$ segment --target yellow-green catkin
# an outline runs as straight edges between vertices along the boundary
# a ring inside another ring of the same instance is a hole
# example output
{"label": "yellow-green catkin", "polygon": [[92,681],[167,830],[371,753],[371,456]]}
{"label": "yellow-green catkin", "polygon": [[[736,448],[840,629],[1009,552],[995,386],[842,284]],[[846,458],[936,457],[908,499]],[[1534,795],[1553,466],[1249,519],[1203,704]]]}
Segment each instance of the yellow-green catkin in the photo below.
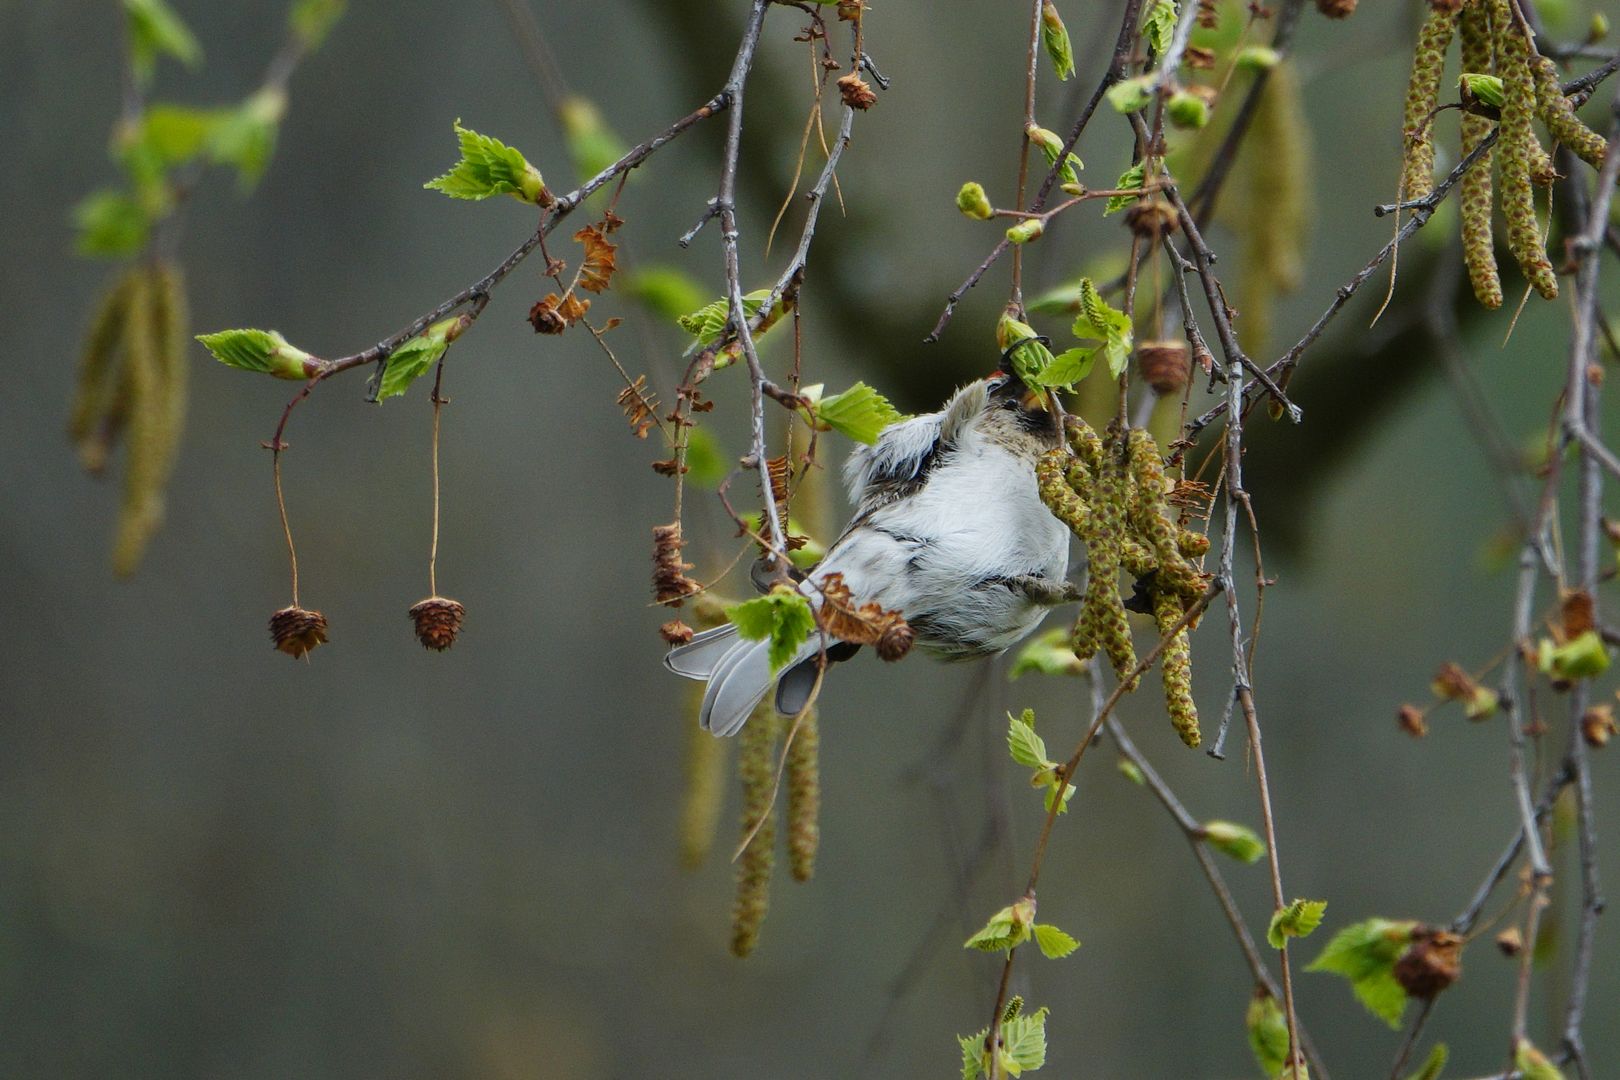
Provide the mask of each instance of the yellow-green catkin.
{"label": "yellow-green catkin", "polygon": [[1529,43],[1510,13],[1508,0],[1491,0],[1492,19],[1495,25],[1499,72],[1504,84],[1504,101],[1500,121],[1501,202],[1508,229],[1508,246],[1529,282],[1547,300],[1558,296],[1558,283],[1546,252],[1535,209],[1531,173],[1539,145],[1531,123],[1536,106],[1534,81],[1529,62]]}
{"label": "yellow-green catkin", "polygon": [[[1126,464],[1121,443],[1112,439],[1103,449],[1103,459],[1096,486],[1088,542],[1088,584],[1082,607],[1083,617],[1088,610],[1098,644],[1108,657],[1117,677],[1125,680],[1137,664],[1128,620],[1118,589],[1118,577],[1122,562],[1122,539],[1126,534]],[[1134,680],[1126,688],[1134,690]]]}
{"label": "yellow-green catkin", "polygon": [[[1201,737],[1197,712],[1191,689],[1191,659],[1189,633],[1184,627],[1174,633],[1161,655],[1160,663],[1167,710],[1173,726],[1186,746],[1194,748],[1200,745]],[[1155,616],[1161,635],[1167,635],[1183,617],[1185,610],[1181,601],[1171,593],[1161,590],[1155,593]]]}
{"label": "yellow-green catkin", "polygon": [[810,705],[799,720],[797,730],[787,753],[786,767],[788,844],[790,871],[794,879],[800,882],[809,881],[813,875],[819,843],[819,813],[821,797],[819,769],[819,723],[815,705]]}
{"label": "yellow-green catkin", "polygon": [[129,300],[135,276],[133,272],[121,276],[99,299],[84,341],[79,363],[74,396],[69,413],[68,432],[87,471],[98,473],[106,466],[124,375],[121,357]]}
{"label": "yellow-green catkin", "polygon": [[1132,508],[1133,523],[1143,540],[1151,545],[1157,565],[1156,582],[1159,589],[1172,591],[1186,601],[1194,599],[1205,589],[1203,577],[1181,553],[1179,542],[1180,530],[1169,513],[1164,472],[1156,443],[1145,429],[1137,428],[1130,431],[1128,439],[1129,461],[1139,495]]}
{"label": "yellow-green catkin", "polygon": [[1245,239],[1238,286],[1242,316],[1238,326],[1242,346],[1253,354],[1267,349],[1276,297],[1296,290],[1303,280],[1305,243],[1311,233],[1311,168],[1310,129],[1304,115],[1302,90],[1293,64],[1285,60],[1271,70],[1260,98],[1242,154],[1225,215]]}
{"label": "yellow-green catkin", "polygon": [[1067,525],[1078,536],[1085,537],[1089,514],[1084,501],[1071,485],[1069,456],[1062,448],[1049,451],[1036,461],[1036,472],[1039,496],[1054,516]]}
{"label": "yellow-green catkin", "polygon": [[1178,548],[1182,555],[1190,559],[1200,558],[1207,554],[1210,549],[1211,543],[1208,535],[1183,528],[1179,531],[1177,539]]}
{"label": "yellow-green catkin", "polygon": [[[1483,307],[1494,310],[1502,306],[1503,294],[1495,255],[1493,229],[1492,174],[1494,148],[1487,148],[1473,167],[1462,176],[1459,186],[1461,227],[1464,261],[1475,297]],[[1494,70],[1489,15],[1482,0],[1477,0],[1462,11],[1460,24],[1461,60],[1464,73],[1489,74]],[[1460,119],[1461,151],[1465,158],[1484,141],[1494,126],[1491,120],[1465,111]]]}
{"label": "yellow-green catkin", "polygon": [[779,719],[768,697],[758,706],[738,737],[739,747],[738,772],[742,786],[742,836],[747,837],[752,831],[754,837],[736,860],[736,893],[733,915],[732,953],[740,958],[748,957],[757,945],[761,928],[768,909],[770,884],[774,860],[776,821],[771,801],[775,772]]}
{"label": "yellow-green catkin", "polygon": [[714,842],[723,805],[728,740],[716,738],[696,722],[705,688],[704,684],[695,684],[689,692],[689,711],[685,727],[684,772],[685,782],[680,809],[678,838],[681,866],[690,871],[698,869],[706,860]]}
{"label": "yellow-green catkin", "polygon": [[114,573],[129,577],[138,567],[148,543],[162,520],[164,467],[169,437],[164,401],[163,363],[154,333],[154,282],[143,273],[133,279],[124,328],[123,348],[128,419],[123,494],[112,556]]}
{"label": "yellow-green catkin", "polygon": [[1579,157],[1595,168],[1601,167],[1607,151],[1606,139],[1581,121],[1571,103],[1564,94],[1556,67],[1550,59],[1537,55],[1532,61],[1541,116],[1553,138],[1568,147]]}
{"label": "yellow-green catkin", "polygon": [[1065,435],[1071,449],[1079,460],[1095,475],[1100,471],[1103,451],[1102,442],[1096,431],[1082,418],[1072,414],[1065,418]]}
{"label": "yellow-green catkin", "polygon": [[182,440],[189,397],[189,366],[187,362],[187,350],[192,340],[189,311],[183,273],[177,264],[165,261],[155,264],[152,270],[154,341],[164,387],[162,401],[164,412],[163,422],[166,436],[161,463],[162,485],[167,488]]}
{"label": "yellow-green catkin", "polygon": [[1448,0],[1431,0],[1430,7],[1420,30],[1406,96],[1403,123],[1403,168],[1401,190],[1402,198],[1408,200],[1426,197],[1432,192],[1435,154],[1432,136],[1433,113],[1438,105],[1438,92],[1444,68],[1446,53],[1457,26],[1459,4]]}

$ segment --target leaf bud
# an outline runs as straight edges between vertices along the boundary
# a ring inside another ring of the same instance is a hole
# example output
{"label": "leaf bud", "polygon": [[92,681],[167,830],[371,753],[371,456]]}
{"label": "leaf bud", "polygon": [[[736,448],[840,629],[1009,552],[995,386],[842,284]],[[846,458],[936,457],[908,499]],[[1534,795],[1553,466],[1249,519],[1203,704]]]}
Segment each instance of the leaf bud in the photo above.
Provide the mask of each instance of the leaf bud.
{"label": "leaf bud", "polygon": [[982,185],[974,180],[963,184],[956,195],[956,205],[963,214],[971,219],[986,220],[993,216],[994,210]]}

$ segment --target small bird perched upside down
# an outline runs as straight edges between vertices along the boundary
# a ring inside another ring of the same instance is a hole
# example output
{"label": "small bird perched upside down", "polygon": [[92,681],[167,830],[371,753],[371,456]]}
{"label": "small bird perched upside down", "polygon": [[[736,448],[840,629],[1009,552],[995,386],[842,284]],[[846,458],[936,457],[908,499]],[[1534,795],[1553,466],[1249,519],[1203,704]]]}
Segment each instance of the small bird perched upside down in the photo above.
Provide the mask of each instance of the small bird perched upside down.
{"label": "small bird perched upside down", "polygon": [[[960,388],[940,412],[916,416],[885,428],[875,445],[859,447],[846,464],[845,479],[857,508],[854,518],[800,588],[814,607],[823,602],[815,584],[839,573],[855,599],[900,611],[916,634],[916,643],[947,659],[966,659],[998,654],[1032,633],[1050,606],[1079,599],[1079,591],[1066,581],[1070,532],[1040,500],[1035,473],[1036,459],[1063,442],[1059,421],[1014,375],[1002,373]],[[704,632],[669,652],[664,663],[674,673],[709,683],[699,712],[701,726],[718,736],[734,735],[774,683],[776,710],[790,716],[805,706],[816,682],[823,644],[814,634],[776,674],[768,661],[768,641],[743,640],[729,623]],[[856,648],[836,641],[825,648],[829,660],[845,659]]]}

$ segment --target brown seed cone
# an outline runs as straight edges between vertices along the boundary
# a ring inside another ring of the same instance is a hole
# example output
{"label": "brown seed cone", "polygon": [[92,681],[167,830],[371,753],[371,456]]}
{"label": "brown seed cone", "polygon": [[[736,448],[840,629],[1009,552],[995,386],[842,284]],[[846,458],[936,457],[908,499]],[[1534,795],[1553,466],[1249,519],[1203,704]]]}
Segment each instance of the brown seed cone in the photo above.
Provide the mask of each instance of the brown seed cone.
{"label": "brown seed cone", "polygon": [[[1495,254],[1493,231],[1492,173],[1494,148],[1488,148],[1476,163],[1461,179],[1459,189],[1462,240],[1465,264],[1474,294],[1481,305],[1493,311],[1502,305],[1503,295]],[[1492,47],[1487,15],[1481,3],[1474,3],[1462,11],[1460,25],[1462,70],[1485,75],[1493,69]],[[1494,125],[1488,118],[1464,111],[1460,120],[1461,150],[1464,157],[1472,153],[1489,134]]]}
{"label": "brown seed cone", "polygon": [[757,945],[760,931],[768,910],[770,882],[774,861],[776,819],[770,802],[775,772],[778,718],[771,701],[765,700],[757,707],[739,736],[738,771],[742,786],[742,837],[753,831],[753,838],[736,860],[736,896],[734,905],[731,950],[738,958],[746,958]]}
{"label": "brown seed cone", "polygon": [[1177,230],[1179,222],[1176,210],[1162,197],[1136,201],[1126,212],[1125,222],[1134,234],[1147,240],[1157,241]]}
{"label": "brown seed cone", "polygon": [[1401,190],[1402,198],[1408,200],[1425,197],[1432,192],[1435,155],[1432,139],[1432,115],[1438,104],[1438,93],[1448,47],[1456,28],[1458,16],[1455,9],[1434,4],[1430,9],[1420,30],[1406,96],[1403,123],[1403,176]]}
{"label": "brown seed cone", "polygon": [[681,560],[681,551],[684,546],[680,522],[654,526],[653,533],[655,547],[654,556],[653,589],[656,603],[679,607],[685,597],[702,592],[702,586],[684,573],[693,566]]}
{"label": "brown seed cone", "polygon": [[662,624],[659,629],[660,636],[668,643],[672,645],[684,644],[690,642],[696,634],[692,628],[677,618]]}
{"label": "brown seed cone", "polygon": [[875,646],[878,657],[885,662],[895,662],[906,656],[915,642],[915,631],[902,619],[896,621],[884,630]]}
{"label": "brown seed cone", "polygon": [[1410,996],[1425,1000],[1432,999],[1451,985],[1461,976],[1460,960],[1463,941],[1460,936],[1437,928],[1420,927],[1414,931],[1411,944],[1394,966],[1394,976]]}
{"label": "brown seed cone", "polygon": [[432,596],[421,601],[410,608],[408,614],[413,621],[418,639],[425,648],[441,652],[447,649],[454,643],[463,623],[465,611],[463,605],[454,600],[438,596]]}
{"label": "brown seed cone", "polygon": [[798,722],[798,729],[788,750],[786,765],[788,844],[790,871],[795,880],[805,882],[813,876],[819,841],[819,810],[821,796],[819,770],[819,724],[816,709],[812,704]]}
{"label": "brown seed cone", "polygon": [[1398,714],[1398,723],[1402,730],[1414,738],[1424,738],[1428,733],[1428,728],[1424,711],[1412,704],[1403,704],[1400,708]]}
{"label": "brown seed cone", "polygon": [[1317,10],[1323,15],[1332,19],[1341,19],[1349,17],[1356,9],[1358,0],[1316,0]]}
{"label": "brown seed cone", "polygon": [[567,328],[567,321],[557,310],[555,293],[534,303],[531,309],[528,318],[536,333],[551,335],[562,334]]}
{"label": "brown seed cone", "polygon": [[1532,164],[1540,147],[1532,126],[1532,117],[1536,104],[1534,82],[1529,65],[1530,45],[1509,11],[1508,0],[1491,0],[1492,19],[1499,30],[1497,37],[1499,72],[1504,82],[1505,98],[1501,116],[1499,145],[1501,153],[1502,209],[1508,224],[1508,246],[1532,286],[1546,299],[1557,298],[1558,286],[1537,218],[1531,180]]}
{"label": "brown seed cone", "polygon": [[1581,722],[1581,733],[1585,742],[1594,749],[1602,749],[1620,729],[1617,725],[1612,707],[1604,704],[1586,709]]}
{"label": "brown seed cone", "polygon": [[1160,396],[1178,393],[1187,385],[1191,370],[1190,352],[1185,342],[1178,340],[1146,341],[1137,344],[1137,354],[1139,373]]}
{"label": "brown seed cone", "polygon": [[269,627],[275,648],[295,658],[303,657],[315,648],[327,642],[327,620],[322,613],[294,605],[276,611],[269,620]]}
{"label": "brown seed cone", "polygon": [[842,101],[846,106],[858,110],[866,110],[876,103],[876,95],[869,85],[853,72],[840,78],[836,82]]}

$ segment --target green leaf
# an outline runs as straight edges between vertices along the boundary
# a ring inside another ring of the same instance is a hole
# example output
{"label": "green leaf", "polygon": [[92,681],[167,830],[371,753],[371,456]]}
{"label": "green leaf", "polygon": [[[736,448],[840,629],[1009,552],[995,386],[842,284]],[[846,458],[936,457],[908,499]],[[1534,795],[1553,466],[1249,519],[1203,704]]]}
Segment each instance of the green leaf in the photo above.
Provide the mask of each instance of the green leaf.
{"label": "green leaf", "polygon": [[769,657],[773,673],[794,657],[815,628],[815,619],[807,598],[796,590],[783,586],[779,586],[766,595],[726,608],[727,618],[736,626],[741,637],[750,640],[769,639]]}
{"label": "green leaf", "polygon": [[839,394],[823,397],[815,407],[815,416],[822,426],[839,432],[858,442],[869,444],[875,443],[883,429],[905,417],[885,397],[863,382],[858,382]]}
{"label": "green leaf", "polygon": [[202,50],[196,38],[164,0],[124,0],[124,8],[128,16],[131,62],[138,81],[143,86],[149,83],[159,56],[167,56],[179,61],[188,67],[194,67],[202,60]]}
{"label": "green leaf", "polygon": [[454,123],[462,158],[449,172],[425,184],[425,188],[437,190],[452,198],[480,200],[501,194],[511,195],[520,201],[537,203],[545,187],[540,173],[519,152],[496,139],[464,128],[458,120]]}
{"label": "green leaf", "polygon": [[1008,1075],[1016,1077],[1027,1071],[1034,1071],[1044,1067],[1047,1047],[1046,1034],[1046,1020],[1050,1009],[1043,1007],[1033,1013],[1016,1016],[1002,1024],[1002,1067]]}
{"label": "green leaf", "polygon": [[[1031,1014],[1022,1014],[1022,999],[1015,995],[1008,1004],[1000,1025],[1000,1039],[1002,1044],[999,1055],[1003,1073],[1012,1076],[1039,1069],[1045,1065],[1046,1043],[1045,1023],[1050,1010],[1044,1007]],[[962,1080],[972,1080],[992,1074],[985,1047],[990,1031],[986,1028],[971,1036],[957,1036],[962,1053]]]}
{"label": "green leaf", "polygon": [[1253,72],[1272,69],[1282,61],[1281,54],[1274,48],[1258,45],[1251,45],[1244,48],[1237,54],[1234,63],[1238,69]]}
{"label": "green leaf", "polygon": [[1464,72],[1459,78],[1459,86],[1465,99],[1472,98],[1485,105],[1501,109],[1505,103],[1505,91],[1503,79],[1496,75],[1469,73]]}
{"label": "green leaf", "polygon": [[559,114],[569,155],[581,184],[614,165],[629,149],[606,123],[596,105],[588,99],[578,96],[570,96],[559,105]]}
{"label": "green leaf", "polygon": [[1115,84],[1106,92],[1106,98],[1115,111],[1122,114],[1127,114],[1139,111],[1147,107],[1154,100],[1155,94],[1153,85],[1155,76],[1145,75],[1123,80]]}
{"label": "green leaf", "polygon": [[1009,674],[1011,680],[1031,672],[1050,675],[1078,675],[1084,672],[1085,664],[1077,658],[1070,644],[1070,634],[1067,629],[1056,627],[1037,636],[1022,648],[1013,662]]}
{"label": "green leaf", "polygon": [[1030,938],[1034,912],[1033,902],[1026,898],[1000,910],[991,917],[981,929],[964,942],[964,947],[990,952],[1013,948]]}
{"label": "green leaf", "polygon": [[1052,924],[1036,924],[1032,931],[1036,944],[1044,956],[1051,959],[1060,959],[1074,952],[1081,945],[1078,940]]}
{"label": "green leaf", "polygon": [[[1058,788],[1058,781],[1054,771],[1044,778],[1045,793],[1043,799],[1043,807],[1050,814]],[[1067,813],[1068,804],[1078,790],[1072,783],[1063,787],[1062,804],[1058,808],[1057,813],[1062,814]]]}
{"label": "green leaf", "polygon": [[234,167],[238,173],[239,189],[245,192],[251,189],[264,173],[274,153],[280,123],[286,111],[287,101],[285,92],[275,87],[268,87],[248,97],[239,107],[222,114],[213,130],[209,143],[210,158],[214,163]]}
{"label": "green leaf", "polygon": [[1443,1043],[1436,1043],[1422,1066],[1406,1080],[1439,1080],[1443,1069],[1449,1059],[1449,1051],[1447,1045]]}
{"label": "green leaf", "polygon": [[[1143,163],[1139,162],[1134,164],[1121,174],[1115,185],[1115,190],[1140,190],[1145,184],[1145,171]],[[1132,195],[1110,196],[1105,205],[1104,216],[1126,209],[1135,203],[1139,197]]]}
{"label": "green leaf", "polygon": [[1051,363],[1053,358],[1050,350],[1029,325],[1004,312],[998,321],[996,329],[997,347],[1006,353],[1011,348],[1010,361],[1014,374],[1028,386],[1038,386],[1040,373]]}
{"label": "green leaf", "polygon": [[138,253],[146,244],[152,222],[151,216],[139,200],[123,192],[109,189],[93,193],[75,206],[72,216],[77,231],[76,248],[80,254],[91,257],[122,258]]}
{"label": "green leaf", "polygon": [[1146,786],[1146,778],[1141,769],[1136,763],[1122,756],[1116,761],[1116,768],[1126,779],[1139,786]]}
{"label": "green leaf", "polygon": [[1258,1065],[1266,1077],[1275,1078],[1281,1073],[1288,1060],[1289,1038],[1285,1014],[1274,997],[1262,988],[1251,999],[1246,1015],[1246,1025],[1249,1044]]}
{"label": "green leaf", "polygon": [[1256,833],[1247,827],[1226,821],[1213,820],[1203,826],[1205,840],[1213,847],[1232,858],[1247,864],[1254,864],[1266,853],[1266,846]]}
{"label": "green leaf", "polygon": [[1309,935],[1320,925],[1327,905],[1327,901],[1313,901],[1296,898],[1290,904],[1274,913],[1267,931],[1267,939],[1272,948],[1281,950],[1287,937],[1302,938]]}
{"label": "green leaf", "polygon": [[225,113],[216,109],[199,109],[167,104],[154,104],[147,109],[143,118],[141,137],[143,148],[151,151],[164,166],[183,164],[207,149]]}
{"label": "green leaf", "polygon": [[[730,312],[729,299],[721,297],[688,314],[676,317],[676,322],[682,329],[696,337],[698,345],[706,346],[717,341],[725,329]],[[742,296],[742,304],[745,315],[750,318],[757,314],[761,306],[770,294],[770,290],[756,290]]]}
{"label": "green leaf", "polygon": [[1076,73],[1070,36],[1058,10],[1052,0],[1047,0],[1043,5],[1041,30],[1043,44],[1053,65],[1054,72],[1061,81],[1066,81]]}
{"label": "green leaf", "polygon": [[462,316],[454,316],[429,326],[423,333],[399,346],[388,356],[377,390],[376,401],[380,403],[389,398],[403,395],[413,382],[428,371],[445,353],[449,345],[467,325]]}
{"label": "green leaf", "polygon": [[1102,344],[1098,347],[1108,366],[1111,376],[1117,379],[1127,365],[1133,342],[1132,324],[1129,316],[1105,303],[1091,279],[1087,278],[1080,282],[1081,309],[1071,329],[1077,338],[1101,340]]}
{"label": "green leaf", "polygon": [[253,329],[232,329],[197,336],[197,340],[203,344],[217,360],[231,367],[291,380],[302,380],[312,376],[309,365],[315,360],[312,356],[292,346],[278,332]]}
{"label": "green leaf", "polygon": [[344,13],[347,0],[295,0],[289,12],[289,28],[307,50],[317,49],[325,40],[331,29]]}
{"label": "green leaf", "polygon": [[676,267],[659,264],[648,264],[640,266],[628,274],[622,273],[615,280],[617,290],[641,303],[656,315],[671,321],[677,321],[682,313],[703,305],[705,291],[692,277]]}
{"label": "green leaf", "polygon": [[1155,54],[1162,57],[1168,51],[1176,25],[1178,14],[1176,0],[1157,0],[1144,21],[1142,35],[1146,38]]}
{"label": "green leaf", "polygon": [[1603,673],[1609,666],[1610,660],[1607,648],[1597,630],[1587,630],[1564,644],[1556,645],[1549,639],[1544,638],[1539,642],[1538,665],[1543,673],[1558,679],[1569,680],[1592,677]]}
{"label": "green leaf", "polygon": [[685,462],[687,466],[686,482],[703,488],[714,489],[724,480],[730,468],[729,461],[721,450],[716,438],[707,428],[698,427],[689,429]]}
{"label": "green leaf", "polygon": [[1029,140],[1041,149],[1049,167],[1057,165],[1061,157],[1062,165],[1059,171],[1060,181],[1065,184],[1079,184],[1077,172],[1085,167],[1080,159],[1072,153],[1064,154],[1064,139],[1053,131],[1031,124],[1024,129]]}
{"label": "green leaf", "polygon": [[1368,1009],[1394,1029],[1399,1028],[1408,996],[1392,973],[1395,963],[1411,942],[1415,922],[1373,918],[1345,928],[1333,937],[1320,955],[1308,966],[1307,971],[1326,971],[1348,978],[1357,997]]}
{"label": "green leaf", "polygon": [[1092,369],[1099,347],[1080,348],[1075,347],[1058,354],[1034,376],[1033,380],[1024,380],[1032,385],[1068,388],[1085,379]]}
{"label": "green leaf", "polygon": [[1553,1065],[1548,1058],[1526,1039],[1520,1039],[1515,1048],[1514,1061],[1524,1080],[1565,1080],[1563,1072]]}
{"label": "green leaf", "polygon": [[1033,769],[1045,769],[1053,764],[1049,759],[1044,741],[1034,730],[1035,717],[1032,709],[1025,709],[1021,716],[1015,717],[1009,713],[1009,726],[1007,741],[1011,756],[1015,763]]}

